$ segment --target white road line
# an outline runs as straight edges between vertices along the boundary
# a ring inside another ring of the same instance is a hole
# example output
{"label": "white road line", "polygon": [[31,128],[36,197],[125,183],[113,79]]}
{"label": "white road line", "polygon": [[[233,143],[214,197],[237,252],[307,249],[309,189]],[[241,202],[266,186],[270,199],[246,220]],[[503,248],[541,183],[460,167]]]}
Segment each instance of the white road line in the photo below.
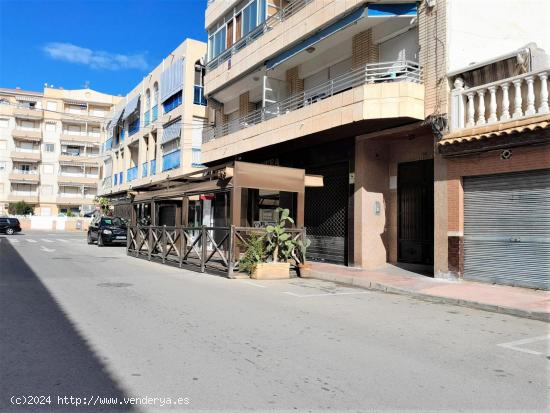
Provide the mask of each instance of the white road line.
{"label": "white road line", "polygon": [[68,241],[64,239],[56,238],[56,240],[63,243],[67,243]]}
{"label": "white road line", "polygon": [[41,241],[48,243],[52,243],[55,242],[49,239],[41,239]]}
{"label": "white road line", "polygon": [[19,243],[19,240],[17,239],[9,238],[5,238],[11,243]]}
{"label": "white road line", "polygon": [[261,288],[266,288],[266,286],[259,284],[247,281],[244,281],[244,283],[249,285]]}
{"label": "white road line", "polygon": [[41,246],[41,250],[45,252],[52,253],[50,252],[55,252],[55,249],[50,249],[43,246]]}
{"label": "white road line", "polygon": [[533,343],[538,341],[549,340],[550,338],[550,334],[536,337],[525,339],[519,340],[511,342],[497,344],[497,346],[529,354],[536,355],[544,355],[546,354],[536,351],[519,347],[520,346]]}
{"label": "white road line", "polygon": [[26,241],[30,243],[36,243],[37,241],[33,239],[28,239],[27,237]]}
{"label": "white road line", "polygon": [[350,292],[334,293],[330,293],[314,294],[302,295],[291,292],[284,292],[281,294],[285,294],[298,298],[302,298],[317,297],[328,296],[349,295],[366,294],[370,293],[367,291],[363,291],[365,292]]}

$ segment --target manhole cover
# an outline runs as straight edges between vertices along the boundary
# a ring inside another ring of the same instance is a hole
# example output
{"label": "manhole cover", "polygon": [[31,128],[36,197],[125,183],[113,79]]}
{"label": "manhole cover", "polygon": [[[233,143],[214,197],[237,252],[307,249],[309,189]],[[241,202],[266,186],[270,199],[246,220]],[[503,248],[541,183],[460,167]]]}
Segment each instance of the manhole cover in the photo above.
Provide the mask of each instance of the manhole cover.
{"label": "manhole cover", "polygon": [[109,287],[113,288],[120,287],[128,287],[133,285],[129,283],[119,283],[113,282],[111,283],[103,283],[97,284],[97,286],[102,287]]}

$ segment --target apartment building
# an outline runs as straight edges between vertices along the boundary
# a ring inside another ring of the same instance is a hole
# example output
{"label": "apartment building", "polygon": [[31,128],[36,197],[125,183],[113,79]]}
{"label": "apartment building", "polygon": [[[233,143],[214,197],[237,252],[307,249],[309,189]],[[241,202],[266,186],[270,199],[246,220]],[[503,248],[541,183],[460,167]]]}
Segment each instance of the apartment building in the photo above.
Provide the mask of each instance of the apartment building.
{"label": "apartment building", "polygon": [[202,135],[206,117],[206,101],[203,94],[204,60],[207,44],[188,38],[171,53],[153,70],[115,107],[114,114],[107,123],[107,132],[102,146],[103,164],[100,194],[115,200],[125,200],[130,192],[153,186],[164,182],[167,178],[191,172],[202,167],[201,153]]}
{"label": "apartment building", "polygon": [[[543,18],[548,13],[548,3],[535,0],[520,8],[515,1],[490,2],[441,0],[415,2],[347,0],[211,0],[206,8],[205,25],[209,38],[205,83],[210,126],[205,132],[202,149],[202,162],[211,167],[235,160],[302,168],[309,174],[323,175],[323,187],[306,187],[304,223],[312,243],[308,251],[308,259],[367,268],[377,268],[389,262],[425,273],[441,276],[478,274],[481,266],[497,267],[500,262],[514,262],[509,272],[526,260],[532,264],[534,279],[547,272],[547,235],[525,255],[503,249],[490,258],[482,256],[491,245],[487,244],[475,255],[465,240],[466,228],[480,228],[488,223],[467,218],[471,205],[480,208],[481,197],[468,204],[468,186],[482,185],[483,178],[470,184],[465,176],[517,171],[538,170],[531,182],[534,187],[546,177],[549,159],[546,146],[513,150],[511,159],[508,152],[497,155],[486,148],[467,159],[468,149],[451,151],[463,141],[487,132],[499,137],[509,118],[520,124],[511,126],[510,133],[525,136],[529,145],[547,140],[547,78],[544,64],[532,64],[531,57],[544,55],[548,39]],[[242,204],[249,206],[236,225],[259,225],[276,205],[296,207],[296,195],[243,189]],[[511,56],[521,65],[524,61],[516,49],[535,41],[529,52],[529,65],[521,72],[498,70],[498,78],[487,77],[487,66]],[[477,277],[485,281],[527,285],[514,279]],[[540,215],[549,211],[540,209],[529,221],[548,222]],[[510,99],[523,106],[512,115]],[[510,226],[517,208],[504,222]],[[527,138],[538,133],[540,138]]]}
{"label": "apartment building", "polygon": [[61,88],[45,87],[42,92],[32,92],[19,89],[0,89],[0,213],[7,213],[9,204],[23,200],[34,207],[34,214],[48,216],[71,212],[77,215],[94,210],[94,199],[97,194],[101,165],[99,151],[106,121],[113,107],[121,98],[86,89],[78,90],[65,90]]}

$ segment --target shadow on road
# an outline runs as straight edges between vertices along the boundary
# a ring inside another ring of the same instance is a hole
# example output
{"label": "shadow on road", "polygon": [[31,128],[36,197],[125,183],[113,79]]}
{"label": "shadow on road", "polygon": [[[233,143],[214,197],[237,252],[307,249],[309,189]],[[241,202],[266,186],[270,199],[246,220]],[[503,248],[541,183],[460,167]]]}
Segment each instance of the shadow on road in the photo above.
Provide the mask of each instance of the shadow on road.
{"label": "shadow on road", "polygon": [[[104,365],[47,289],[21,256],[4,237],[0,238],[0,411],[26,412],[31,411],[93,411],[132,410],[131,406],[119,405],[115,407],[58,405],[58,396],[71,396],[83,398],[102,397],[122,399],[125,395],[106,369]],[[33,406],[29,405],[13,406],[10,401],[11,396],[30,396],[51,396],[51,405]]]}

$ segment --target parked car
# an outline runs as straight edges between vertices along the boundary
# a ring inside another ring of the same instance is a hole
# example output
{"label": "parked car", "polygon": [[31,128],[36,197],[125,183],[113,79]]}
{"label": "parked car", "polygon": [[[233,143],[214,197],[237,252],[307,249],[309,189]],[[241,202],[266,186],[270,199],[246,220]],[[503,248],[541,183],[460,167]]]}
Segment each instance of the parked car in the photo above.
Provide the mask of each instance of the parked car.
{"label": "parked car", "polygon": [[88,244],[93,244],[95,241],[99,247],[111,244],[126,244],[127,236],[127,227],[125,222],[122,218],[116,217],[103,217],[94,218],[90,224],[87,234],[87,240]]}
{"label": "parked car", "polygon": [[12,235],[17,232],[21,232],[21,228],[19,220],[16,218],[12,218],[0,217],[0,232],[6,233],[8,235]]}

